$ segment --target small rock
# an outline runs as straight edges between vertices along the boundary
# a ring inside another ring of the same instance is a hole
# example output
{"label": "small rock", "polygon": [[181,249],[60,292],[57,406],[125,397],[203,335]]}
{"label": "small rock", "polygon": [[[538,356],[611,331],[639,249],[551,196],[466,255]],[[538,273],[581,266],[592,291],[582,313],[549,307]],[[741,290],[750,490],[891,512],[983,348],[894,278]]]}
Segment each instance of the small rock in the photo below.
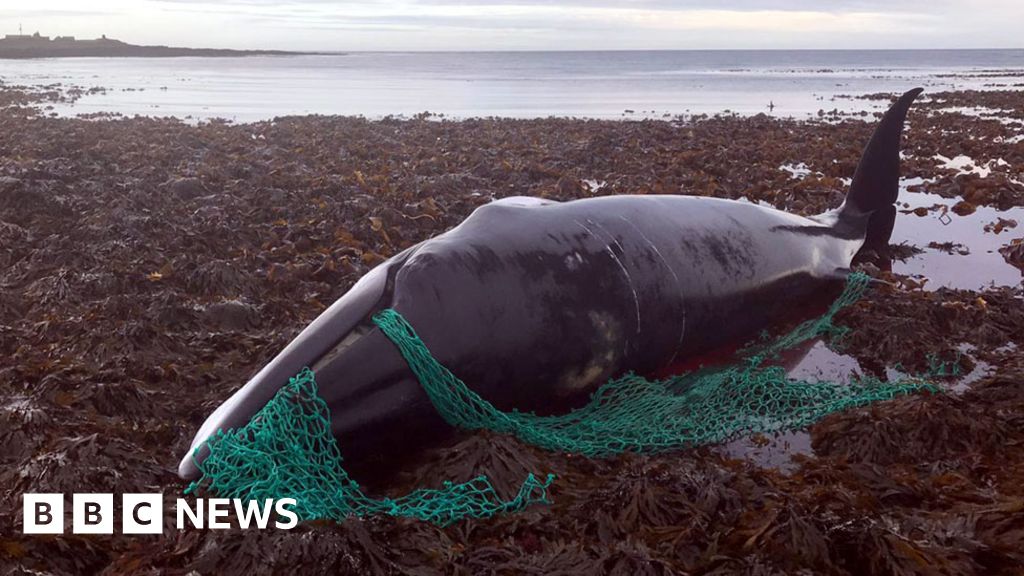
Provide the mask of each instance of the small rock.
{"label": "small rock", "polygon": [[184,177],[180,178],[172,178],[164,183],[161,188],[179,198],[189,200],[209,194],[209,191],[198,178],[192,177]]}
{"label": "small rock", "polygon": [[234,331],[244,330],[253,325],[256,317],[254,307],[236,300],[212,304],[206,308],[205,315],[208,322],[212,325],[223,330]]}
{"label": "small rock", "polygon": [[5,191],[18,185],[21,183],[21,180],[17,178],[9,176],[0,176],[0,191]]}
{"label": "small rock", "polygon": [[964,201],[959,202],[951,208],[952,211],[961,216],[966,216],[972,214],[976,211],[977,207],[974,204]]}

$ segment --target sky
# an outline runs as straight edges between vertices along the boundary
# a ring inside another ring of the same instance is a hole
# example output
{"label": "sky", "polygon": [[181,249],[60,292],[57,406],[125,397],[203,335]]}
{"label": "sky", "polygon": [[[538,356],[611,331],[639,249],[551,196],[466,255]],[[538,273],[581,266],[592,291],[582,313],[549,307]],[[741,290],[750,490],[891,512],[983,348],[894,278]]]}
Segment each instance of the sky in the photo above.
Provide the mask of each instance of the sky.
{"label": "sky", "polygon": [[247,0],[0,0],[0,34],[18,33],[19,23],[26,32],[89,38],[105,35],[132,43],[198,47],[340,51],[371,50],[570,50],[630,49],[959,48],[1024,48],[1024,0],[586,0],[405,0],[401,1]]}

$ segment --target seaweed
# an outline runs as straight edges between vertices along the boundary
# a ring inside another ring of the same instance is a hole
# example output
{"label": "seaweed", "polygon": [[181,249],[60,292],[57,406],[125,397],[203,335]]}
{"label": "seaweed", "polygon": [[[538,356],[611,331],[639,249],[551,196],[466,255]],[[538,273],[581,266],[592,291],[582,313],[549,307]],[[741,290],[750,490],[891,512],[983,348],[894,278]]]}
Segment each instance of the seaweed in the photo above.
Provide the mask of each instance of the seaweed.
{"label": "seaweed", "polygon": [[[860,115],[804,121],[725,115],[656,120],[493,119],[292,117],[241,125],[138,117],[50,118],[31,105],[61,99],[62,86],[32,89],[4,86],[0,90],[0,350],[0,483],[0,563],[12,570],[56,573],[399,574],[535,573],[708,574],[1013,574],[1024,564],[1024,460],[1024,295],[1019,287],[923,291],[919,282],[868,263],[863,268],[885,281],[836,320],[851,329],[843,350],[880,377],[894,366],[924,374],[930,357],[965,374],[982,362],[991,368],[959,393],[903,397],[831,416],[809,429],[813,450],[785,471],[704,448],[656,456],[627,455],[598,460],[541,451],[490,433],[469,434],[403,468],[381,493],[486,473],[507,494],[527,469],[557,472],[552,504],[484,521],[467,521],[442,529],[421,522],[384,518],[308,523],[290,531],[207,531],[166,529],[162,537],[20,535],[22,492],[165,492],[166,512],[185,486],[172,471],[205,416],[377,262],[460,222],[474,208],[499,196],[530,195],[562,200],[608,194],[679,193],[766,202],[782,209],[810,215],[836,205],[872,128]],[[1024,206],[1024,144],[1015,138],[1020,127],[992,118],[939,111],[942,107],[980,104],[1021,118],[1023,92],[936,93],[911,112],[904,172],[924,179],[921,189],[978,206]],[[1003,159],[987,177],[949,172],[934,155]],[[1020,262],[1014,228],[1004,223],[1008,261]],[[813,173],[798,181],[778,166],[803,161]],[[911,257],[915,247],[895,246],[891,253]],[[957,238],[929,238],[954,250]],[[952,386],[962,377],[951,374],[938,378]]]}

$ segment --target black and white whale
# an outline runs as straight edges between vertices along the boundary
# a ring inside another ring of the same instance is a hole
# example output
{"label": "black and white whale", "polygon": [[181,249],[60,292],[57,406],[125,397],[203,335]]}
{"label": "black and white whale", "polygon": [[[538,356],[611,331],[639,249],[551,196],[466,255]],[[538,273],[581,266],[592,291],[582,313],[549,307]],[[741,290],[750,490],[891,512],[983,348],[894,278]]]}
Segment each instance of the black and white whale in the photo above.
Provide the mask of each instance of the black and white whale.
{"label": "black and white whale", "polygon": [[478,208],[459,226],[408,249],[373,269],[310,325],[254,377],[207,418],[178,468],[182,478],[195,478],[199,473],[195,460],[204,458],[204,442],[218,430],[242,426],[304,367],[312,367],[331,414],[332,431],[338,439],[347,464],[388,460],[398,453],[417,449],[451,428],[440,417],[393,343],[371,321],[372,314],[391,307],[404,316],[440,362],[497,408],[548,412],[587,395],[608,379],[628,371],[644,374],[662,370],[678,359],[709,350],[755,332],[815,294],[842,281],[864,243],[885,243],[892,230],[898,191],[900,138],[908,109],[921,88],[905,93],[884,115],[865,150],[842,206],[812,219],[745,202],[686,196],[609,196],[562,203],[532,198],[506,198]]}

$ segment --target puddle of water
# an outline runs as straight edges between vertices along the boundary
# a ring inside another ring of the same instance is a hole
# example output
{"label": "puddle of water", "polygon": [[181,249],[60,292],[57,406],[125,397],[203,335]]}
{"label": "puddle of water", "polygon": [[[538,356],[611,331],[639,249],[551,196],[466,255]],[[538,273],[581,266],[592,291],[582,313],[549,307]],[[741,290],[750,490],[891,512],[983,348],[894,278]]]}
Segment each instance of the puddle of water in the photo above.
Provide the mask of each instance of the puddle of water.
{"label": "puddle of water", "polygon": [[949,391],[957,395],[961,394],[969,389],[973,384],[994,373],[994,367],[989,363],[979,360],[975,360],[975,366],[971,371],[957,379],[949,388]]}
{"label": "puddle of water", "polygon": [[936,154],[932,159],[939,160],[941,168],[952,169],[957,170],[959,174],[976,174],[983,178],[990,175],[994,167],[1003,166],[1010,166],[1010,164],[1001,158],[983,163],[978,163],[970,157],[962,154],[951,158],[946,157],[941,154]]}
{"label": "puddle of water", "polygon": [[1015,144],[1024,141],[1024,133],[1010,137],[1006,138],[1002,137],[996,137],[993,141],[1000,143]]}
{"label": "puddle of water", "polygon": [[[764,468],[771,468],[786,473],[796,470],[797,464],[792,458],[797,455],[813,455],[809,433],[803,430],[739,438],[714,448],[717,452],[729,458],[744,459]],[[812,381],[829,381],[841,384],[848,383],[852,374],[862,375],[861,367],[855,358],[832,351],[822,341],[818,340],[784,353],[781,362],[790,378]]]}
{"label": "puddle of water", "polygon": [[817,340],[812,344],[797,362],[786,364],[787,374],[790,378],[811,381],[824,381],[842,383],[848,383],[852,374],[862,376],[863,372],[858,361],[852,356],[837,353],[827,347],[823,341]]}
{"label": "puddle of water", "polygon": [[796,164],[784,164],[779,166],[779,170],[784,171],[789,173],[792,179],[801,180],[812,173],[812,170],[803,162]]}
{"label": "puddle of water", "polygon": [[981,379],[991,375],[995,370],[991,364],[977,359],[971,354],[978,349],[972,344],[968,343],[961,343],[957,348],[963,355],[971,357],[975,365],[973,369],[969,372],[960,376],[947,387],[948,391],[955,395],[960,395]]}
{"label": "puddle of water", "polygon": [[740,438],[716,447],[714,451],[729,458],[747,460],[763,468],[771,468],[786,473],[792,472],[799,465],[792,459],[796,454],[812,455],[811,438],[808,432],[802,430],[793,432],[783,432],[770,436],[762,435]]}
{"label": "puddle of water", "polygon": [[[898,208],[902,211],[921,207],[928,208],[938,205],[947,209],[930,210],[925,217],[899,211],[891,240],[893,244],[906,243],[915,245],[925,251],[904,261],[893,262],[893,271],[900,274],[928,278],[925,289],[933,290],[942,287],[976,290],[992,286],[1016,286],[1021,284],[1024,272],[1008,264],[998,250],[1002,246],[1009,243],[1019,229],[1011,229],[1000,234],[984,231],[985,225],[995,222],[1000,218],[1016,220],[1024,227],[1024,207],[1016,207],[1001,212],[991,207],[979,206],[974,213],[962,217],[949,210],[960,198],[947,199],[935,194],[907,191],[908,186],[926,182],[919,178],[902,180]],[[948,253],[928,246],[930,242],[959,244],[969,249],[969,254]],[[979,169],[970,158],[965,162]]]}
{"label": "puddle of water", "polygon": [[998,348],[994,349],[994,352],[999,353],[1016,353],[1019,347],[1013,342],[1008,342],[1008,343]]}
{"label": "puddle of water", "polygon": [[[814,455],[810,434],[805,430],[794,431],[750,436],[737,439],[712,448],[716,452],[730,458],[746,460],[760,467],[774,469],[787,474],[799,467],[793,458],[798,455]],[[854,357],[832,351],[822,340],[816,340],[783,354],[780,360],[790,378],[811,381],[822,381],[833,382],[839,385],[848,384],[852,376],[863,376],[864,372],[859,363]],[[954,380],[939,380],[938,384],[949,393],[956,395],[962,394],[974,384],[994,371],[993,365],[975,359],[975,368]],[[886,367],[886,380],[893,381],[908,379],[912,376],[894,368]],[[958,347],[966,356],[974,349],[968,345]],[[1017,348],[1011,344],[1005,347],[1010,352]]]}

